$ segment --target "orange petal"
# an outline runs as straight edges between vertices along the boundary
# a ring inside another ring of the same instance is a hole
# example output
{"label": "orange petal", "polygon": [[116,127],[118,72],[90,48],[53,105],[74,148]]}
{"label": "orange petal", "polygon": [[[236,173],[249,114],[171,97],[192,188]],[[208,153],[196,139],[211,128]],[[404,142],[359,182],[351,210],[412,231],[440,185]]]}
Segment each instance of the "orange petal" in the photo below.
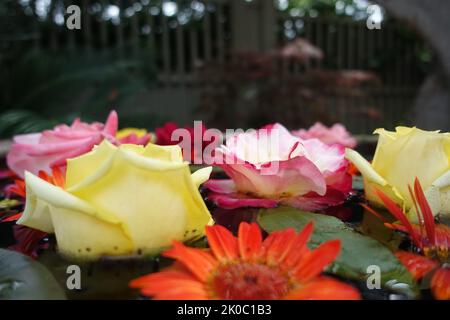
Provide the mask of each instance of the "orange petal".
{"label": "orange petal", "polygon": [[65,176],[62,170],[58,167],[53,167],[52,170],[53,181],[55,185],[60,187],[64,189],[65,185]]}
{"label": "orange petal", "polygon": [[171,258],[176,260],[183,264],[186,268],[200,280],[205,282],[207,278],[217,265],[217,261],[210,253],[198,248],[190,248],[185,246],[181,243],[177,241],[173,241],[173,248],[168,250],[163,253],[163,256]]}
{"label": "orange petal", "polygon": [[249,224],[245,222],[242,222],[239,227],[238,234],[238,242],[240,254],[242,259],[246,261],[255,261],[261,256],[262,238],[261,232],[259,226],[255,223]]}
{"label": "orange petal", "polygon": [[289,293],[285,298],[289,300],[360,300],[361,296],[358,290],[352,286],[333,279],[328,277],[319,277],[314,280],[304,285],[300,288]]}
{"label": "orange petal", "polygon": [[416,245],[422,248],[422,242],[420,238],[419,240],[418,234],[414,231],[412,226],[408,219],[402,210],[386,195],[381,191],[380,190],[375,188],[375,191],[378,197],[381,199],[385,206],[394,217],[401,222],[401,223],[408,231],[408,233]]}
{"label": "orange petal", "polygon": [[26,188],[25,181],[23,180],[16,179],[15,181],[15,185],[12,186],[10,190],[12,192],[24,198],[26,197]]}
{"label": "orange petal", "polygon": [[304,283],[320,274],[327,265],[334,261],[339,254],[340,250],[341,244],[340,240],[331,240],[322,244],[314,250],[308,253],[301,259],[299,264],[295,268],[295,277],[300,283]]}
{"label": "orange petal", "polygon": [[373,215],[377,218],[384,223],[389,223],[387,219],[380,214],[375,210],[373,209],[369,206],[365,204],[361,203],[360,202],[360,206],[367,210],[367,211]]}
{"label": "orange petal", "polygon": [[189,274],[177,271],[168,270],[148,275],[134,280],[130,282],[130,287],[141,289],[141,293],[146,296],[162,300],[176,300],[185,299],[189,300],[206,299],[207,295],[204,285],[195,278]]}
{"label": "orange petal", "polygon": [[312,221],[306,225],[301,232],[297,235],[293,245],[290,249],[290,251],[287,255],[283,263],[283,268],[287,270],[292,270],[301,260],[303,256],[309,252],[307,245],[307,243],[310,238],[314,228],[314,222]]}
{"label": "orange petal", "polygon": [[437,262],[424,256],[404,251],[399,251],[394,254],[400,261],[408,270],[411,274],[415,280],[419,280],[423,278],[426,274],[438,266]]}
{"label": "orange petal", "polygon": [[276,266],[280,264],[287,256],[295,242],[296,238],[296,233],[293,228],[289,228],[281,231],[276,231],[270,234],[264,241],[262,246],[265,256],[265,260],[268,265],[272,266]]}
{"label": "orange petal", "polygon": [[[155,300],[209,300],[209,299],[205,291],[201,289],[199,290],[192,288],[179,288],[172,290],[162,293],[161,293],[154,297]],[[141,291],[143,292],[141,293],[145,295],[145,291]]]}
{"label": "orange petal", "polygon": [[436,243],[437,247],[445,258],[446,255],[448,258],[450,251],[450,227],[446,225],[441,223],[442,224],[437,224],[435,229],[436,235]]}
{"label": "orange petal", "polygon": [[431,282],[431,289],[436,299],[441,300],[450,300],[450,268],[446,267],[441,267],[443,268],[438,269],[433,276]]}
{"label": "orange petal", "polygon": [[418,179],[416,177],[414,185],[414,192],[422,214],[429,242],[434,246],[436,244],[435,239],[436,241],[435,234],[435,223],[432,211],[425,196],[422,188]]}
{"label": "orange petal", "polygon": [[209,245],[215,257],[220,261],[227,261],[237,259],[239,254],[238,243],[237,238],[227,229],[219,225],[213,226],[206,226],[206,237],[207,235]]}
{"label": "orange petal", "polygon": [[48,182],[52,183],[51,175],[50,177],[45,171],[41,170],[38,173],[39,178],[40,178]]}
{"label": "orange petal", "polygon": [[168,269],[160,272],[154,273],[149,274],[135,279],[129,282],[129,287],[132,288],[137,289],[146,287],[147,285],[151,284],[156,281],[161,281],[169,279],[187,280],[198,281],[193,275],[188,272],[181,271]]}
{"label": "orange petal", "polygon": [[424,237],[423,226],[421,222],[422,220],[417,200],[412,189],[410,185],[408,185],[408,189],[411,199],[413,200],[413,204],[416,212],[417,220],[419,223],[418,228],[415,228],[419,230],[420,238],[421,239],[425,238]]}
{"label": "orange petal", "polygon": [[17,221],[21,217],[23,213],[21,212],[19,213],[18,213],[7,218],[2,220],[2,222],[6,222]]}
{"label": "orange petal", "polygon": [[27,197],[26,196],[26,192],[22,189],[16,186],[12,186],[10,189],[10,193],[11,192],[23,198]]}

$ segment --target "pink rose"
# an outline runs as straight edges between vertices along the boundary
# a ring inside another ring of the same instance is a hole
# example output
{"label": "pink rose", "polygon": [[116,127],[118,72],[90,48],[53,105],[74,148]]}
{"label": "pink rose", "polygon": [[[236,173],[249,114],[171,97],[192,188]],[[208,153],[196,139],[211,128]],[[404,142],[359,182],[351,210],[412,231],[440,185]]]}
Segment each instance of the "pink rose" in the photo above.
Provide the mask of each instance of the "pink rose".
{"label": "pink rose", "polygon": [[318,210],[343,203],[351,189],[352,181],[351,177],[347,172],[348,163],[344,156],[344,147],[339,145],[326,145],[317,139],[303,140],[292,135],[286,128],[279,124],[274,124],[255,131],[235,135],[226,140],[226,144],[215,150],[217,155],[221,156],[221,160],[217,163],[232,180],[209,180],[204,186],[211,191],[208,198],[220,207],[229,209],[241,207],[274,207],[280,204],[287,205],[306,210]]}
{"label": "pink rose", "polygon": [[134,137],[126,137],[120,140],[116,140],[116,134],[118,127],[118,117],[116,111],[111,111],[105,124],[95,122],[91,124],[84,123],[77,119],[69,126],[64,124],[56,126],[53,130],[48,130],[38,133],[20,135],[13,137],[13,144],[7,156],[7,163],[9,168],[22,178],[24,177],[24,172],[27,171],[37,175],[40,170],[50,173],[52,167],[65,166],[67,158],[73,158],[88,152],[96,145],[107,139],[115,144],[119,144],[123,141],[144,144],[148,142],[150,136],[140,138]]}
{"label": "pink rose", "polygon": [[357,143],[356,139],[353,137],[351,135],[342,124],[335,124],[329,128],[325,126],[321,123],[318,122],[311,127],[311,128],[307,130],[301,129],[297,131],[292,131],[292,134],[302,139],[311,139],[316,138],[329,145],[335,144],[339,144],[345,147],[352,148],[356,147]]}

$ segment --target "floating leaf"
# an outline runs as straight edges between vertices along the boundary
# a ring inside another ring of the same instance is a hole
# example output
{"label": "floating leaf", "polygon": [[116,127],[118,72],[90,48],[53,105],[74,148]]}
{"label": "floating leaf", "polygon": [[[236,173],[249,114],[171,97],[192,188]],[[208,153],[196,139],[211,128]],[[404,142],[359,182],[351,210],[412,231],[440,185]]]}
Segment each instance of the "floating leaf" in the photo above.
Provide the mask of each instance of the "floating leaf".
{"label": "floating leaf", "polygon": [[352,181],[352,188],[356,190],[364,190],[364,184],[362,176],[353,176]]}
{"label": "floating leaf", "polygon": [[369,237],[356,232],[341,221],[331,216],[300,211],[292,208],[281,207],[274,209],[261,209],[258,218],[258,222],[265,231],[270,232],[291,227],[299,231],[309,222],[313,220],[315,224],[315,229],[309,244],[313,248],[328,240],[336,239],[340,239],[342,243],[342,248],[339,256],[328,271],[344,278],[364,281],[373,273],[368,273],[368,266],[379,266],[381,273],[381,283],[384,288],[413,297],[417,295],[417,287],[409,272],[405,268],[392,253],[390,250],[377,241]]}
{"label": "floating leaf", "polygon": [[63,290],[58,284],[53,276],[44,266],[28,257],[19,253],[3,249],[0,249],[0,300],[21,300],[30,299],[35,300],[64,299],[66,298]]}

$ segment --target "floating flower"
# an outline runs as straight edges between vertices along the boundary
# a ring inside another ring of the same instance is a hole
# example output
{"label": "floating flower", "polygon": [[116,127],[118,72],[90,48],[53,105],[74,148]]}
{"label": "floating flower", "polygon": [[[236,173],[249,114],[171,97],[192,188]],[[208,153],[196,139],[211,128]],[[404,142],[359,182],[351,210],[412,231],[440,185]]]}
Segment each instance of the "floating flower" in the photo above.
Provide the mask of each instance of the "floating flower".
{"label": "floating flower", "polygon": [[64,188],[58,187],[28,172],[25,173],[26,191],[26,200],[25,211],[17,223],[49,233],[55,233],[60,253],[74,257],[91,259],[105,255],[154,254],[169,246],[173,239],[183,241],[202,236],[205,225],[211,222],[211,218],[198,190],[198,186],[210,176],[211,168],[200,169],[191,175],[188,164],[183,161],[180,148],[176,146],[163,147],[149,144],[145,147],[125,144],[118,147],[105,140],[90,152],[79,157],[68,160]]}
{"label": "floating flower", "polygon": [[206,233],[211,250],[187,247],[175,241],[172,248],[162,254],[177,261],[172,268],[138,278],[131,282],[130,286],[141,290],[143,295],[159,299],[187,299],[262,300],[297,299],[335,300],[360,299],[360,293],[353,287],[321,274],[324,268],[334,261],[340,250],[340,240],[335,240],[324,243],[314,250],[308,249],[307,243],[313,230],[313,223],[308,224],[298,235],[293,228],[274,232],[263,241],[260,229],[256,223],[250,224],[243,222],[239,225],[238,238],[234,237],[227,229],[219,225],[207,227]]}
{"label": "floating flower", "polygon": [[159,127],[155,129],[156,139],[156,144],[161,145],[175,145],[179,143],[179,141],[175,141],[172,136],[173,132],[177,129],[179,128],[177,124],[172,122],[167,122],[161,127]]}
{"label": "floating flower", "polygon": [[320,140],[324,143],[330,145],[339,144],[345,147],[351,148],[355,148],[357,144],[356,140],[346,129],[343,125],[338,123],[333,125],[332,127],[327,127],[321,123],[317,122],[310,128],[308,130],[302,129],[296,131],[292,131],[292,134],[302,139],[313,139],[315,138]]}
{"label": "floating flower", "polygon": [[[23,178],[25,170],[37,175],[40,170],[50,173],[52,167],[65,165],[68,158],[72,158],[83,154],[92,150],[94,146],[99,144],[105,139],[115,144],[120,144],[120,140],[116,139],[116,134],[118,127],[118,117],[116,112],[112,111],[104,125],[100,123],[96,122],[89,124],[80,121],[80,119],[76,119],[71,126],[65,125],[58,125],[54,129],[32,134],[18,135],[13,138],[13,144],[7,156],[7,163],[9,168],[16,173],[19,177]],[[138,138],[128,137],[122,137],[122,141],[128,141],[145,144],[149,141],[150,135],[145,135]]]}
{"label": "floating flower", "polygon": [[397,252],[396,256],[410,272],[415,280],[419,280],[434,270],[439,269],[432,275],[431,286],[431,290],[436,298],[442,300],[450,300],[450,228],[443,224],[436,225],[432,213],[431,208],[426,198],[420,183],[418,179],[415,179],[414,188],[409,187],[409,192],[417,213],[419,224],[412,224],[403,210],[397,206],[395,202],[382,191],[376,188],[375,193],[384,204],[389,211],[399,222],[394,224],[388,222],[374,210],[367,206],[363,205],[366,209],[384,221],[387,227],[407,233],[410,237],[413,243],[420,251],[423,255],[402,251]]}
{"label": "floating flower", "polygon": [[306,210],[317,210],[343,203],[351,190],[352,180],[347,171],[348,163],[344,156],[344,147],[337,145],[328,146],[317,139],[303,140],[291,135],[288,130],[278,123],[263,128],[259,130],[235,135],[226,140],[226,144],[215,150],[220,161],[215,161],[227,174],[233,180],[210,180],[205,185],[211,192],[207,197],[219,206],[224,208],[251,207],[264,207],[269,208],[282,204]]}
{"label": "floating flower", "polygon": [[380,135],[374,158],[371,164],[355,151],[346,149],[346,157],[356,166],[363,176],[364,180],[366,197],[373,205],[385,206],[375,192],[376,188],[380,189],[405,210],[408,214],[408,218],[417,222],[417,216],[415,212],[414,205],[407,186],[413,182],[414,176],[420,180],[425,190],[425,194],[433,214],[450,215],[450,133],[444,133],[424,131],[416,128],[397,127],[395,133],[380,128],[374,132]]}
{"label": "floating flower", "polygon": [[[203,149],[211,142],[203,141],[203,136],[207,129],[204,124],[196,125],[195,123],[193,128],[188,126],[181,128],[175,123],[169,122],[163,126],[155,129],[156,139],[156,144],[161,145],[174,145],[187,146],[190,148],[183,148],[183,158],[191,163],[198,162],[202,162],[202,157]],[[176,134],[176,130],[184,130],[183,133]],[[198,139],[200,145],[196,145],[195,140]],[[188,139],[188,142],[183,140]]]}
{"label": "floating flower", "polygon": [[38,254],[40,250],[48,248],[48,242],[41,241],[46,237],[47,237],[47,233],[19,225],[13,225],[13,232],[16,243],[7,249],[15,251],[26,255],[34,259],[38,259]]}
{"label": "floating flower", "polygon": [[[48,175],[46,172],[42,171],[39,172],[38,176],[49,183],[59,187],[64,188],[65,182],[65,175],[62,170],[58,167],[54,167],[52,170],[52,175]],[[8,196],[15,195],[21,198],[26,199],[26,184],[24,180],[20,179],[16,179],[14,184],[9,185],[5,187],[5,192]],[[5,222],[16,221],[22,216],[22,212],[20,212],[0,221]]]}
{"label": "floating flower", "polygon": [[145,145],[150,142],[152,142],[152,140],[153,136],[148,133],[147,130],[143,129],[135,128],[126,128],[119,130],[116,134],[116,140],[121,144],[134,144]]}

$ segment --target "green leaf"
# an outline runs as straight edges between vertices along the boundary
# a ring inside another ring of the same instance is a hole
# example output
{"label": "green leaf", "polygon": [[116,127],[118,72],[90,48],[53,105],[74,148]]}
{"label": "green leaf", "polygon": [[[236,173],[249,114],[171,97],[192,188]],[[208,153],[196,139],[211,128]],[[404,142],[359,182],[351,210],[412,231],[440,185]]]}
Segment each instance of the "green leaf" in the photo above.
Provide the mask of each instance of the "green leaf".
{"label": "green leaf", "polygon": [[340,239],[342,244],[341,252],[339,256],[331,266],[328,271],[344,278],[365,281],[370,274],[367,273],[367,268],[372,265],[378,266],[381,271],[381,285],[387,289],[404,294],[410,297],[415,297],[418,292],[417,285],[407,270],[398,260],[390,250],[374,239],[356,232],[338,219],[331,216],[300,211],[292,208],[282,207],[281,208],[260,210],[258,217],[258,222],[265,231],[270,232],[291,227],[298,231],[302,230],[307,223],[313,220],[315,224],[314,232],[309,243],[310,247],[314,248],[326,241],[336,239]]}
{"label": "green leaf", "polygon": [[58,284],[53,276],[44,266],[28,257],[16,252],[3,249],[0,249],[0,300],[45,300],[66,299],[63,289]]}

